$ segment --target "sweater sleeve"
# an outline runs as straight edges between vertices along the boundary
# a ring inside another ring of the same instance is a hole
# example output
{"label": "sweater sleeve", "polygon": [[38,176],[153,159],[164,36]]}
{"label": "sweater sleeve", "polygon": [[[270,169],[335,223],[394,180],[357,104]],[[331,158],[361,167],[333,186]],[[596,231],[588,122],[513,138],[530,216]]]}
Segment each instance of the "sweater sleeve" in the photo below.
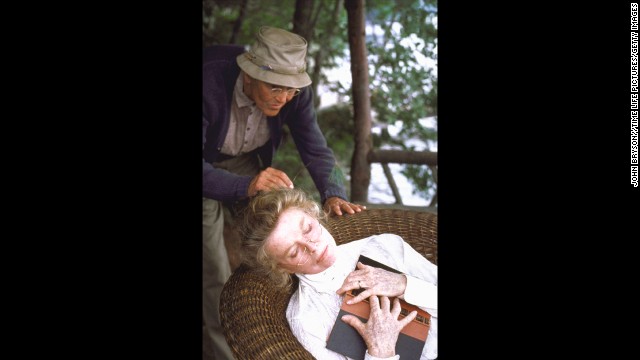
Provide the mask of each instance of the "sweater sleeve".
{"label": "sweater sleeve", "polygon": [[[203,167],[202,172],[203,177],[202,182],[203,191],[202,196],[208,198],[221,201],[230,201],[240,199],[247,195],[249,185],[253,177],[234,174],[225,170],[216,168],[206,161],[203,156],[202,163]],[[203,118],[203,133],[202,146],[204,152],[204,146],[207,140],[205,134],[209,123],[204,115]]]}

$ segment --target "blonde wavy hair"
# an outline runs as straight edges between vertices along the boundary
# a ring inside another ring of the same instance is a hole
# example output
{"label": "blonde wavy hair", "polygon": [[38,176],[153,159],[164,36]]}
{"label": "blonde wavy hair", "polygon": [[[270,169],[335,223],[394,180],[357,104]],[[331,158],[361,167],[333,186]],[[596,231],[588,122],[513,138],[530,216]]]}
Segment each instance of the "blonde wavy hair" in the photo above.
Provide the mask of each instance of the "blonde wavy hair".
{"label": "blonde wavy hair", "polygon": [[269,277],[277,287],[288,288],[291,284],[291,274],[279,267],[276,261],[269,257],[265,250],[265,239],[273,232],[282,213],[291,208],[296,208],[317,219],[322,223],[326,221],[326,216],[317,203],[313,200],[302,190],[285,188],[265,192],[261,192],[250,200],[249,204],[243,211],[243,215],[239,227],[242,248],[241,259],[242,263]]}

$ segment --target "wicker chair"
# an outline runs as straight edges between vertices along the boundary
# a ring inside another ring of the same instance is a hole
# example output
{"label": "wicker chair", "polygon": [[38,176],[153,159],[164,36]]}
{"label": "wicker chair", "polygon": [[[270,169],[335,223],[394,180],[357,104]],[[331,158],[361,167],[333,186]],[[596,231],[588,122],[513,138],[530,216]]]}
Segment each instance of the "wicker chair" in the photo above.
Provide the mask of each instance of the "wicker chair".
{"label": "wicker chair", "polygon": [[[297,287],[297,279],[294,275],[294,285],[290,291],[277,290],[265,279],[241,265],[233,274],[225,285],[221,295],[220,312],[223,329],[227,341],[237,360],[314,359],[312,355],[302,347],[290,330],[285,314],[288,302],[293,292]],[[329,221],[327,228],[339,244],[345,243],[381,233],[393,233],[399,235],[415,249],[433,263],[437,264],[437,214],[408,210],[378,208],[369,210],[353,215],[333,216]]]}

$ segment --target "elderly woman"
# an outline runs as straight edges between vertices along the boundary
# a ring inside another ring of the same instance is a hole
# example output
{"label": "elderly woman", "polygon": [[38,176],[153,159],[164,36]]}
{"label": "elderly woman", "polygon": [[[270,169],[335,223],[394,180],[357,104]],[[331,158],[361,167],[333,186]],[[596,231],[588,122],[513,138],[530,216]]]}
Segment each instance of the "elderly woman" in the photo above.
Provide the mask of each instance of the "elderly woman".
{"label": "elderly woman", "polygon": [[[391,234],[380,234],[338,246],[333,237],[323,225],[324,215],[317,204],[301,191],[293,189],[279,189],[259,194],[253,198],[245,211],[241,227],[243,254],[244,263],[267,274],[277,286],[286,287],[291,286],[291,273],[299,278],[299,285],[290,300],[286,314],[292,332],[304,347],[318,359],[349,359],[326,348],[327,340],[343,300],[343,296],[348,290],[364,288],[350,303],[357,303],[369,297],[372,310],[370,320],[365,324],[355,317],[347,316],[342,319],[357,330],[362,336],[367,346],[366,359],[396,359],[395,346],[399,331],[415,317],[415,312],[398,321],[399,305],[396,299],[392,305],[387,297],[399,297],[431,314],[431,324],[427,340],[420,359],[435,359],[437,355],[437,266],[419,254],[399,236]],[[358,262],[360,254],[398,270],[401,274],[389,272],[380,268],[371,267]]]}

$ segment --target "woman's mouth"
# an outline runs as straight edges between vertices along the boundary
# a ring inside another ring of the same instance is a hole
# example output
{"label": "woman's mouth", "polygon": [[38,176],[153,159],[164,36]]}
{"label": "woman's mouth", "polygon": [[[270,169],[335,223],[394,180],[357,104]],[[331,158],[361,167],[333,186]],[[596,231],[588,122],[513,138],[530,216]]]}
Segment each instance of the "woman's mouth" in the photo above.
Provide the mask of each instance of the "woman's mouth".
{"label": "woman's mouth", "polygon": [[328,248],[329,246],[327,245],[321,255],[317,258],[316,263],[320,263],[324,258],[328,252]]}

